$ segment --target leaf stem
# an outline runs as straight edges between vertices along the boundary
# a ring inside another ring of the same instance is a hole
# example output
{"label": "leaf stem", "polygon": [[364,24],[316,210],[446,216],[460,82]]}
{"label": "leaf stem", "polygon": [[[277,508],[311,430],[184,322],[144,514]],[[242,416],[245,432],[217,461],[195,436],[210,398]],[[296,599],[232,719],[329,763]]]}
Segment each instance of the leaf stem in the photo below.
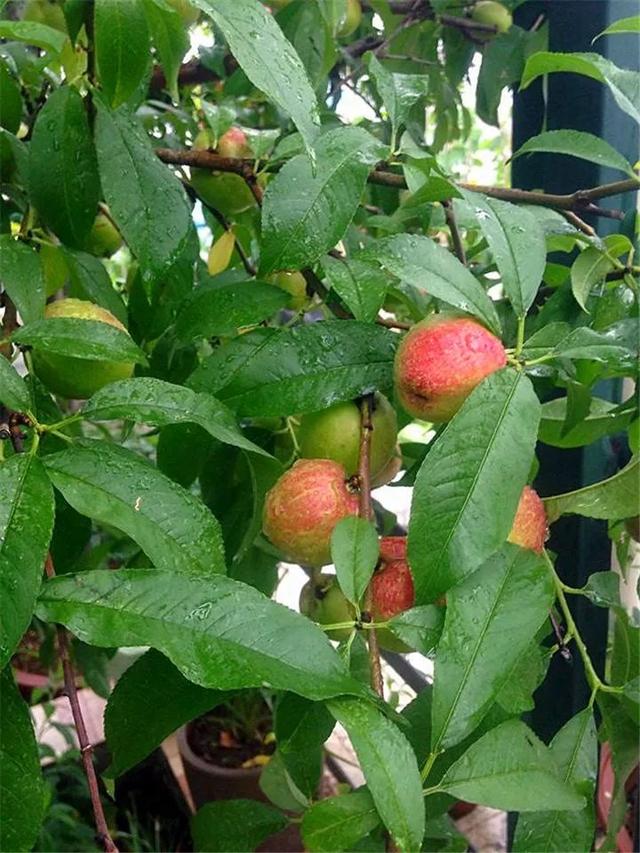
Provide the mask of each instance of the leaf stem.
{"label": "leaf stem", "polygon": [[429,755],[424,764],[421,771],[421,777],[422,783],[426,781],[437,757],[438,753],[437,751],[432,751]]}
{"label": "leaf stem", "polygon": [[525,324],[525,316],[519,316],[517,323],[517,337],[516,346],[514,352],[515,358],[519,357],[522,352],[524,346]]}

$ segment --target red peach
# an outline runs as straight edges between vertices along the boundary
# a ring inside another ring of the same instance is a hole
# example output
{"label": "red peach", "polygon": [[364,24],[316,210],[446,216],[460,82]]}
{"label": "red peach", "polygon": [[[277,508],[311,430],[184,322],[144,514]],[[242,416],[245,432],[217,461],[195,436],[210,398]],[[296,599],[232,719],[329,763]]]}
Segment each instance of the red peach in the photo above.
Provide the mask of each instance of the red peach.
{"label": "red peach", "polygon": [[444,315],[432,315],[411,328],[399,346],[395,361],[395,382],[399,400],[409,414],[431,422],[447,421],[456,413],[466,398],[482,379],[506,365],[506,352],[500,340],[477,321],[469,318]]}
{"label": "red peach", "polygon": [[413,606],[415,598],[413,579],[407,562],[403,560],[397,560],[387,564],[375,573],[372,579],[372,585],[373,613],[376,620],[385,621]]}
{"label": "red peach", "polygon": [[548,531],[547,520],[543,502],[534,489],[529,486],[525,486],[520,498],[511,531],[508,537],[508,541],[526,549],[529,549],[542,554]]}
{"label": "red peach", "polygon": [[384,563],[388,563],[399,560],[406,560],[407,546],[407,540],[406,536],[389,536],[380,538],[379,547],[380,560]]}
{"label": "red peach", "polygon": [[251,151],[246,134],[242,129],[236,126],[233,126],[220,137],[217,148],[217,153],[224,157],[235,158],[251,158]]}
{"label": "red peach", "polygon": [[319,459],[304,459],[296,462],[288,471],[283,474],[266,496],[263,515],[263,531],[270,541],[292,560],[304,565],[317,566],[325,565],[331,561],[330,539],[333,529],[340,519],[358,513],[358,496],[348,490],[345,470],[341,465],[331,460]]}

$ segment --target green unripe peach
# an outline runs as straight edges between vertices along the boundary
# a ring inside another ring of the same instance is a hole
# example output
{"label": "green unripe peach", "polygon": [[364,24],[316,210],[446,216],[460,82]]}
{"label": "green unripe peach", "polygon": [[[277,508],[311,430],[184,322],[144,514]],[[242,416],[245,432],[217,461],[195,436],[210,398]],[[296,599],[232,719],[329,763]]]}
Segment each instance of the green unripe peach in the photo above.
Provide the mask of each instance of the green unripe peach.
{"label": "green unripe peach", "polygon": [[200,17],[200,10],[195,7],[187,0],[166,0],[181,17],[185,26],[189,27],[197,23]]}
{"label": "green unripe peach", "polygon": [[122,245],[122,237],[120,233],[113,223],[106,214],[99,212],[96,218],[87,239],[87,249],[90,253],[100,257],[108,257],[114,254]]}
{"label": "green unripe peach", "polygon": [[[305,458],[320,458],[331,459],[341,464],[349,477],[357,472],[361,429],[360,410],[356,403],[348,401],[333,405],[322,411],[304,415],[301,420],[298,435],[301,456]],[[373,426],[370,449],[370,467],[372,479],[376,479],[394,455],[397,437],[397,421],[395,411],[385,396],[378,393],[374,397]]]}
{"label": "green unripe peach", "polygon": [[296,312],[306,306],[309,300],[306,289],[306,281],[301,272],[283,270],[268,277],[268,281],[272,283],[290,295],[289,307]]}
{"label": "green unripe peach", "polygon": [[344,16],[340,22],[337,33],[338,37],[346,37],[350,35],[357,29],[360,24],[362,16],[362,8],[359,0],[347,0],[346,10]]}
{"label": "green unripe peach", "polygon": [[[353,607],[344,595],[337,582],[336,578],[332,576],[322,576],[319,578],[311,579],[306,583],[301,592],[299,606],[300,612],[321,625],[338,624],[355,620],[355,611]],[[327,636],[331,639],[338,641],[347,639],[351,633],[351,629],[347,627],[327,631]]]}
{"label": "green unripe peach", "polygon": [[46,25],[65,33],[67,32],[66,22],[62,7],[56,0],[30,0],[26,5],[23,20]]}
{"label": "green unripe peach", "polygon": [[393,481],[402,468],[402,453],[399,445],[396,445],[393,455],[382,469],[375,476],[371,478],[371,488],[378,488],[388,484]]}
{"label": "green unripe peach", "polygon": [[[479,0],[475,4],[471,12],[471,18],[478,23],[484,24],[495,27],[498,34],[500,34],[508,31],[512,25],[513,21],[511,13],[507,8],[500,3],[493,0]],[[475,31],[474,36],[480,40],[485,41],[494,37],[493,33],[487,32]]]}
{"label": "green unripe peach", "polygon": [[[243,178],[239,174],[219,172],[198,168],[191,168],[191,184],[201,199],[224,216],[232,217],[252,208],[255,204],[255,198]],[[217,153],[227,157],[247,157],[246,136],[239,128],[232,128],[220,138]],[[194,139],[193,148],[197,150],[206,150],[212,148],[213,138],[211,131],[201,130]],[[243,139],[236,133],[231,131],[240,131]]]}
{"label": "green unripe peach", "polygon": [[[43,349],[33,348],[33,362],[36,375],[50,391],[68,399],[83,399],[89,397],[106,384],[131,377],[134,367],[133,363],[102,360],[91,360],[49,352]],[[45,318],[71,318],[97,321],[109,324],[127,332],[126,328],[107,310],[91,302],[72,298],[67,298],[49,304],[45,310]]]}
{"label": "green unripe peach", "polygon": [[50,297],[63,287],[68,278],[68,268],[65,259],[61,250],[56,246],[45,244],[40,247],[40,258],[45,281],[46,295]]}

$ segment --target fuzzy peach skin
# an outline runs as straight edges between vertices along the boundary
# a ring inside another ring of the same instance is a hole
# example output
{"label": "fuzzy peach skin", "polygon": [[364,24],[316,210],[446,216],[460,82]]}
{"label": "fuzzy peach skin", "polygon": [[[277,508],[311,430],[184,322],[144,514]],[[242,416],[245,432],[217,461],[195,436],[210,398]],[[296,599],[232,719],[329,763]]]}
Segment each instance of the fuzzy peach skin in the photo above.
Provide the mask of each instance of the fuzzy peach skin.
{"label": "fuzzy peach skin", "polygon": [[526,549],[532,550],[538,553],[542,553],[548,532],[548,524],[543,502],[534,489],[529,486],[525,486],[521,495],[508,541]]}
{"label": "fuzzy peach skin", "polygon": [[386,564],[381,570],[375,573],[372,579],[372,587],[373,611],[377,620],[387,620],[413,606],[415,598],[412,574],[406,561],[402,560],[397,560]]}
{"label": "fuzzy peach skin", "polygon": [[217,151],[222,157],[239,158],[251,158],[251,152],[245,132],[237,126],[233,126],[220,137],[218,144]]}
{"label": "fuzzy peach skin", "polygon": [[406,560],[407,546],[407,536],[387,536],[381,538],[379,544],[380,559],[383,563],[387,563],[399,560]]}
{"label": "fuzzy peach skin", "polygon": [[398,397],[402,405],[409,414],[430,422],[448,421],[458,410],[466,398],[482,379],[506,365],[506,352],[500,340],[479,323],[469,318],[440,315],[432,315],[410,329],[399,346],[395,361],[395,384]]}
{"label": "fuzzy peach skin", "polygon": [[263,531],[270,541],[292,560],[304,565],[321,566],[331,562],[330,541],[332,532],[339,519],[358,513],[358,496],[350,492],[347,486],[344,468],[334,461],[319,459],[304,459],[296,462],[276,483],[266,496],[263,515]]}

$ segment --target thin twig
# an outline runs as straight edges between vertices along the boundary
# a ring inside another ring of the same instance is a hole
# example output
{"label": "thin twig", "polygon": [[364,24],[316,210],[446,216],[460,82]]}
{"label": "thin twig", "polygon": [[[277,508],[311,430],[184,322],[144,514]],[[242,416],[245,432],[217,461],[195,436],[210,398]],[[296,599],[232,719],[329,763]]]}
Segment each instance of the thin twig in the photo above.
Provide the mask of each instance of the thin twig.
{"label": "thin twig", "polygon": [[[359,517],[372,521],[374,516],[371,499],[370,452],[373,427],[373,394],[366,394],[359,401],[361,423],[358,471],[359,490]],[[384,697],[384,690],[381,666],[380,651],[376,631],[372,628],[367,633],[371,680],[371,686],[380,696]],[[370,583],[365,595],[364,606],[365,612],[370,614],[372,607],[372,587]]]}
{"label": "thin twig", "polygon": [[[57,626],[58,647],[64,675],[65,692],[69,700],[80,747],[81,756],[88,784],[97,834],[97,839],[106,853],[118,853],[118,848],[111,837],[105,817],[100,795],[97,777],[92,758],[92,746],[89,740],[76,687],[74,669],[72,664],[67,634],[63,626]],[[49,579],[54,578],[56,574],[51,555],[47,554],[45,562],[45,571]]]}
{"label": "thin twig", "polygon": [[572,655],[565,643],[563,628],[558,621],[553,610],[549,610],[549,618],[553,628],[554,634],[555,635],[560,653],[565,660],[570,661],[572,660]]}
{"label": "thin twig", "polygon": [[443,207],[447,224],[450,230],[454,249],[457,256],[461,263],[466,266],[467,262],[466,255],[454,211],[452,200],[447,200],[442,202]]}
{"label": "thin twig", "polygon": [[409,322],[401,321],[391,318],[387,318],[378,316],[375,320],[376,324],[392,329],[408,330],[408,329],[412,328],[413,324]]}
{"label": "thin twig", "polygon": [[568,211],[560,210],[561,215],[571,224],[576,228],[585,234],[590,237],[595,237],[596,233],[594,229],[583,220],[575,213],[572,211]]}

